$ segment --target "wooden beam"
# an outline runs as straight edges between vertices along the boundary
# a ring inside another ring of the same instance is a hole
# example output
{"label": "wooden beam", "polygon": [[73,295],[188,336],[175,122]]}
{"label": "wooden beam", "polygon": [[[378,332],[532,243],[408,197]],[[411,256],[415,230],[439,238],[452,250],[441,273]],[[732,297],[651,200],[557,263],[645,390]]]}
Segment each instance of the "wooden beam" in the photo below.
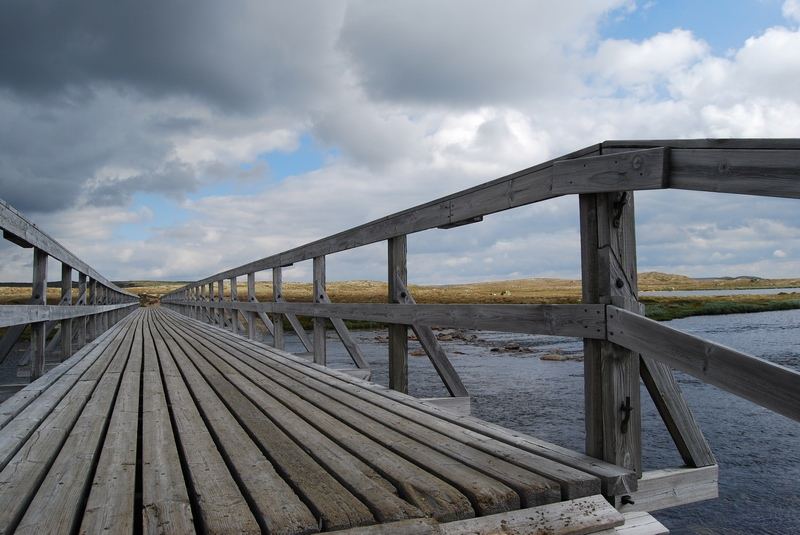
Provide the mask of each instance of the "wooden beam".
{"label": "wooden beam", "polygon": [[718,498],[718,468],[716,464],[704,467],[698,468],[685,467],[662,469],[643,473],[636,491],[629,494],[627,499],[617,507],[620,512],[653,511]]}
{"label": "wooden beam", "polygon": [[109,305],[87,305],[83,306],[71,305],[6,305],[0,306],[0,328],[29,323],[43,323],[61,321],[67,319],[77,318],[102,314],[139,305],[135,303],[120,303]]}
{"label": "wooden beam", "polygon": [[695,419],[669,366],[645,356],[640,356],[640,371],[642,379],[678,450],[687,466],[694,468],[715,465],[716,461],[710,446]]}
{"label": "wooden beam", "polygon": [[[340,318],[329,318],[335,330],[341,341],[357,368],[361,369],[368,370],[369,366],[357,343],[346,326],[344,321]],[[324,290],[322,293],[321,303],[331,303],[329,296]]]}
{"label": "wooden beam", "polygon": [[[313,331],[314,335],[313,350],[313,358],[315,363],[322,365],[326,365],[326,326],[324,317],[314,317],[313,322]],[[319,303],[323,302],[326,286],[325,259],[324,255],[313,258],[313,289],[314,295],[313,299],[315,303]]]}
{"label": "wooden beam", "polygon": [[784,367],[701,338],[690,335],[617,307],[608,306],[608,340],[664,363],[675,369],[685,372],[705,382],[737,395],[785,416],[800,422],[800,373]]}
{"label": "wooden beam", "polygon": [[[78,297],[76,304],[80,306],[85,306],[87,303],[87,276],[84,272],[79,272],[78,279]],[[87,343],[87,330],[88,318],[83,316],[78,322],[78,347],[81,348]]]}
{"label": "wooden beam", "polygon": [[660,189],[666,187],[668,174],[667,169],[669,160],[668,149],[662,147],[658,148],[635,150],[612,154],[605,154],[577,159],[561,161],[554,163],[553,192],[561,194],[577,193],[581,194],[610,192],[631,190]]}
{"label": "wooden beam", "polygon": [[[304,303],[283,301],[276,303],[247,303],[239,301],[234,305],[227,303],[211,303],[211,308],[237,308],[244,311],[278,312],[289,317],[297,315],[303,316],[350,319],[386,323],[393,323],[453,328],[578,337],[601,340],[605,340],[605,305],[595,304],[521,305],[471,304],[418,304],[410,305],[371,303]],[[184,302],[176,300],[171,303],[180,304]]]}
{"label": "wooden beam", "polygon": [[0,198],[0,227],[4,232],[13,235],[17,241],[11,240],[15,243],[19,241],[39,249],[49,256],[78,270],[85,273],[104,284],[128,296],[134,297],[136,296],[119,288],[73,254],[62,245],[40,229],[14,208]]}
{"label": "wooden beam", "polygon": [[[72,305],[72,269],[69,265],[62,263],[61,278],[61,296],[60,305]],[[69,358],[72,354],[72,319],[66,319],[61,321],[61,337],[62,345],[61,349],[62,355],[62,359]]]}
{"label": "wooden beam", "polygon": [[[31,306],[46,306],[47,300],[47,274],[48,254],[36,246],[33,251],[33,268]],[[31,381],[37,379],[43,374],[45,362],[46,328],[45,319],[34,323],[27,321],[23,323],[32,323],[31,327],[32,331],[31,346],[33,352],[31,360],[30,377]],[[0,313],[5,313],[9,306],[0,307]],[[16,323],[7,323],[11,325]]]}
{"label": "wooden beam", "polygon": [[[255,284],[255,273],[247,273],[247,294],[248,302],[257,302]],[[247,312],[248,336],[251,339],[255,340],[257,336],[256,326],[257,312]]]}
{"label": "wooden beam", "polygon": [[[274,316],[273,326],[273,344],[275,348],[283,350],[285,346],[284,333],[283,316],[277,312]],[[273,289],[273,301],[278,302],[283,299],[282,292],[282,267],[277,267],[272,269]]]}
{"label": "wooden beam", "polygon": [[[408,327],[403,324],[391,323],[388,327],[389,373],[389,388],[408,394]],[[407,237],[403,235],[388,239],[388,298],[390,303],[403,303],[406,297],[407,271]]]}
{"label": "wooden beam", "polygon": [[357,247],[386,240],[393,237],[409,234],[450,224],[559,196],[552,192],[553,164],[557,161],[599,154],[599,143],[555,159],[453,194],[391,215],[293,249],[215,274],[196,282],[205,283],[223,277],[229,277],[274,268]]}
{"label": "wooden beam", "polygon": [[[641,473],[641,414],[638,355],[627,349],[611,342],[585,338],[584,343],[584,375],[586,454]],[[614,301],[623,306],[638,308],[633,192],[580,195],[580,213],[583,303],[606,303]]]}
{"label": "wooden beam", "polygon": [[[239,335],[239,324],[238,309],[231,309],[231,329],[235,334]],[[233,276],[230,280],[230,284],[231,288],[230,292],[231,296],[230,299],[232,303],[238,301],[237,281],[237,277]]]}
{"label": "wooden beam", "polygon": [[[454,397],[468,397],[468,392],[459,375],[450,361],[444,349],[439,342],[431,326],[415,323],[411,326],[419,342],[450,395]],[[404,282],[398,279],[395,283],[398,293],[398,297],[402,303],[409,305],[416,305],[414,298]]]}

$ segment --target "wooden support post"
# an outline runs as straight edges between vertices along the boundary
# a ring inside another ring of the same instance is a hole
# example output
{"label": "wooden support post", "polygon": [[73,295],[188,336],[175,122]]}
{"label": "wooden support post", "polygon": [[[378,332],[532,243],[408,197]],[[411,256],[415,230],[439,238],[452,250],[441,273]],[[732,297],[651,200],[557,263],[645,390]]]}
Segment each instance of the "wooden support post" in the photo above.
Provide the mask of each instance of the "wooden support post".
{"label": "wooden support post", "polygon": [[[390,324],[388,329],[389,357],[389,388],[408,394],[408,325]],[[404,235],[388,239],[388,279],[389,293],[388,297],[390,303],[403,303],[406,297],[405,287],[407,286],[407,237]]]}
{"label": "wooden support post", "polygon": [[[274,348],[282,350],[285,348],[284,332],[283,319],[283,315],[279,314],[273,314],[273,326]],[[272,268],[273,290],[273,301],[277,302],[282,299],[282,267]]]}
{"label": "wooden support post", "polygon": [[[31,304],[42,305],[47,304],[46,296],[47,290],[47,272],[48,256],[46,252],[38,248],[34,248]],[[32,353],[30,375],[31,382],[39,377],[44,373],[45,359],[46,329],[46,322],[31,323],[32,333],[31,343],[32,347]]]}
{"label": "wooden support post", "polygon": [[[215,314],[215,309],[211,308],[212,307],[207,306],[207,317],[206,321],[209,323],[214,324],[216,323]],[[208,290],[207,301],[208,305],[214,300],[214,283],[208,283]]]}
{"label": "wooden support post", "polygon": [[[235,308],[231,308],[231,329],[235,334],[239,335],[239,311]],[[234,303],[238,301],[237,282],[237,277],[233,276],[230,280],[231,289],[230,290],[231,298],[231,302]]]}
{"label": "wooden support post", "polygon": [[[613,343],[584,338],[584,362],[586,454],[641,473],[641,414],[638,355]],[[609,304],[632,310],[639,311],[636,259],[633,192],[618,192],[580,195],[580,211],[583,302]]]}
{"label": "wooden support post", "polygon": [[[226,315],[226,310],[223,308],[216,309],[217,313],[217,322],[219,327],[225,329],[227,320]],[[222,303],[225,299],[224,295],[225,291],[224,289],[225,283],[224,279],[220,279],[217,283],[218,291],[217,302]]]}
{"label": "wooden support post", "polygon": [[[90,294],[90,304],[95,305],[99,304],[98,291],[98,285],[96,279],[92,278],[90,284],[91,293]],[[96,338],[99,334],[100,324],[100,314],[94,314],[91,319],[91,337],[92,339]]]}
{"label": "wooden support post", "polygon": [[[249,302],[256,302],[255,277],[255,272],[247,273],[247,297]],[[256,324],[257,318],[257,312],[247,312],[248,338],[253,339],[257,338]]]}
{"label": "wooden support post", "polygon": [[[77,305],[84,306],[87,304],[87,275],[84,273],[79,273],[78,280],[78,294]],[[78,347],[83,347],[87,341],[87,332],[88,318],[85,316],[78,320],[79,329],[78,330]]]}
{"label": "wooden support post", "polygon": [[[326,365],[326,318],[316,316],[313,320],[313,331],[314,337],[313,350],[314,362],[322,365]],[[318,256],[313,259],[313,280],[314,302],[319,303],[323,302],[324,298],[326,284],[325,261],[325,256]]]}
{"label": "wooden support post", "polygon": [[[64,305],[72,305],[72,268],[66,264],[62,263],[61,296],[60,304]],[[72,355],[72,319],[61,320],[62,358],[67,358]]]}

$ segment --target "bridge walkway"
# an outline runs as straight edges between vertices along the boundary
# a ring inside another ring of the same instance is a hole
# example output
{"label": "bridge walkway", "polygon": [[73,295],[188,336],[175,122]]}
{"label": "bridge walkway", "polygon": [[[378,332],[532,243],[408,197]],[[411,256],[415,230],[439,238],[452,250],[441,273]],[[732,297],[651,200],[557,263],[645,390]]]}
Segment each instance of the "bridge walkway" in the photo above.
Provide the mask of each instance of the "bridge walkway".
{"label": "bridge walkway", "polygon": [[636,474],[616,466],[473,418],[448,411],[161,308],[142,308],[128,316],[86,347],[0,406],[0,532],[34,533],[101,532],[309,533],[341,530],[356,533],[489,533],[501,526],[517,526],[519,534],[546,527],[545,533],[592,533],[610,529],[628,533],[658,533],[663,528],[647,514],[631,514],[629,522],[600,496],[635,488]]}

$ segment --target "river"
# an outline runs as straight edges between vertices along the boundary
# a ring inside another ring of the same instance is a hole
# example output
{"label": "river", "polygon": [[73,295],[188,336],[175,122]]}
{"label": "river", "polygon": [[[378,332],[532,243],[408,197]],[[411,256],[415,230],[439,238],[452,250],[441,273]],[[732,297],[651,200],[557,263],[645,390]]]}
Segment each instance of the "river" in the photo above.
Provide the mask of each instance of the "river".
{"label": "river", "polygon": [[[674,533],[711,534],[800,533],[800,424],[685,375],[676,374],[687,399],[718,460],[720,468],[720,499],[653,513]],[[583,424],[582,363],[578,360],[548,361],[540,358],[544,353],[559,353],[565,358],[581,358],[582,341],[567,338],[486,332],[455,333],[472,341],[456,338],[442,343],[472,396],[472,415],[583,452]],[[669,321],[668,325],[800,371],[800,310],[716,316],[699,316]],[[643,387],[643,461],[645,470],[678,466],[683,464],[646,391]],[[358,331],[354,334],[373,370],[373,381],[386,385],[388,381],[387,349],[384,331]],[[419,397],[442,396],[447,394],[425,356],[409,358],[410,393]],[[329,364],[334,367],[352,367],[339,342],[329,332]],[[295,337],[287,337],[287,349],[301,353]],[[410,341],[411,353],[419,354],[419,345]]]}

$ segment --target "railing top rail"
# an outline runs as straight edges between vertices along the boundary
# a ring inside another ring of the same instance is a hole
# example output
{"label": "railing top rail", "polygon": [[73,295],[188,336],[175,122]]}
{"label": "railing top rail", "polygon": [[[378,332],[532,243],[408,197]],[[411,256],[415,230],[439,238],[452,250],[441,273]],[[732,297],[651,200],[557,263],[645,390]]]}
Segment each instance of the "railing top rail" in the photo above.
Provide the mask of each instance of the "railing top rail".
{"label": "railing top rail", "polygon": [[195,286],[282,266],[432,228],[448,228],[479,221],[485,215],[569,194],[669,188],[794,198],[800,198],[800,139],[696,139],[692,140],[616,140],[606,141],[517,172],[396,213],[280,253],[226,270],[176,289],[170,295]]}
{"label": "railing top rail", "polygon": [[24,247],[35,247],[43,251],[48,255],[95,280],[102,285],[122,294],[133,297],[137,296],[120,288],[99,273],[30,221],[21,213],[2,199],[0,199],[0,226],[6,239]]}

